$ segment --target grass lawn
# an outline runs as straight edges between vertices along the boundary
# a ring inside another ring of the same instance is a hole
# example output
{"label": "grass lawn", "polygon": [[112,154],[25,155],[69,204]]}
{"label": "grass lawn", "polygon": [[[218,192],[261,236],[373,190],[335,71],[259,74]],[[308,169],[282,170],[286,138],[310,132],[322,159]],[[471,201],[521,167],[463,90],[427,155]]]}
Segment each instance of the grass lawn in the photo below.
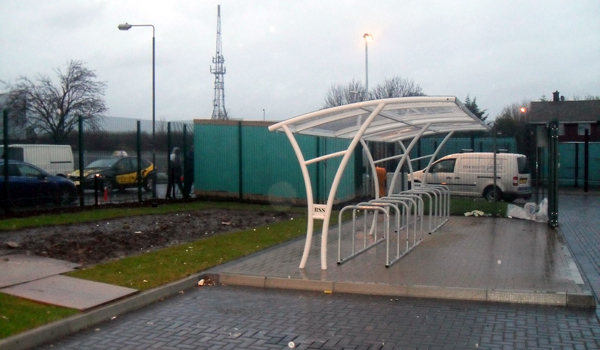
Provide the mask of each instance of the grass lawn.
{"label": "grass lawn", "polygon": [[0,293],[0,339],[64,318],[77,313],[77,310],[47,305],[26,300],[5,294]]}

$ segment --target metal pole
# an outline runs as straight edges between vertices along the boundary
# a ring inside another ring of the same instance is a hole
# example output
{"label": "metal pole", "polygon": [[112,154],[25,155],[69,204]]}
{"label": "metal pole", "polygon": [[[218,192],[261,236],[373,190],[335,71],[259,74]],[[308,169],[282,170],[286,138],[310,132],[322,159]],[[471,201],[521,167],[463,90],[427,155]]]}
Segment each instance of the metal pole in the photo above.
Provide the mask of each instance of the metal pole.
{"label": "metal pole", "polygon": [[493,168],[493,189],[494,193],[493,208],[493,216],[497,216],[497,202],[498,198],[497,181],[497,132],[498,131],[494,130],[493,145],[493,163],[494,161]]}
{"label": "metal pole", "polygon": [[78,124],[79,132],[78,139],[79,153],[78,151],[79,163],[79,189],[80,205],[82,208],[85,204],[84,191],[85,187],[84,168],[84,157],[83,134],[83,117],[79,114]]}
{"label": "metal pole", "polygon": [[574,162],[575,160],[574,169],[574,187],[577,188],[578,186],[579,166],[579,146],[578,148],[579,143],[575,143],[574,145],[575,149],[575,157]]}
{"label": "metal pole", "polygon": [[172,143],[171,126],[171,122],[167,122],[167,159],[168,167],[167,165],[168,173],[167,171],[168,177],[168,185],[167,187],[166,198],[173,196],[173,199],[175,199],[175,187],[174,174],[173,170],[170,156],[172,151]]}
{"label": "metal pole", "polygon": [[242,121],[238,121],[238,183],[239,199],[243,201],[243,144],[242,135],[243,137],[242,128]]}
{"label": "metal pole", "polygon": [[368,95],[368,41],[365,36],[365,65],[366,83],[366,92]]}
{"label": "metal pole", "polygon": [[137,170],[137,184],[138,198],[138,202],[141,203],[142,201],[142,188],[141,157],[141,121],[138,120],[137,123],[136,142],[137,158],[137,162],[136,166]]}
{"label": "metal pole", "polygon": [[9,167],[8,146],[9,142],[8,137],[8,131],[9,127],[8,118],[8,110],[4,109],[3,112],[3,167],[3,174],[5,181],[4,181],[2,190],[5,199],[4,203],[4,207],[5,213],[10,213],[9,182]]}
{"label": "metal pole", "polygon": [[[156,142],[155,135],[155,29],[152,25],[153,34],[152,41],[152,160],[154,168],[156,169],[157,165],[156,164],[156,157],[155,146]],[[155,170],[154,177],[152,183],[152,198],[155,199],[157,198],[156,191],[156,170]]]}
{"label": "metal pole", "polygon": [[589,130],[585,129],[584,141],[585,139],[584,147],[584,192],[588,192],[589,190]]}

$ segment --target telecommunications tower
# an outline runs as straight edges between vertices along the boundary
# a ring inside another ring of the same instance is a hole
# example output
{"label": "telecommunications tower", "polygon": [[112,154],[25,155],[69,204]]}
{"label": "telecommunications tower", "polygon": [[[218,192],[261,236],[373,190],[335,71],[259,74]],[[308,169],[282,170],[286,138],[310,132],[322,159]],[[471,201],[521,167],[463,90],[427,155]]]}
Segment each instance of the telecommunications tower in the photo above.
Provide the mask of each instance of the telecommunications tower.
{"label": "telecommunications tower", "polygon": [[215,57],[212,58],[213,67],[212,64],[210,68],[211,73],[215,75],[213,108],[212,119],[225,120],[229,119],[225,108],[224,93],[224,74],[226,73],[226,69],[224,65],[224,58],[222,54],[221,31],[221,26],[220,5],[218,5],[217,28],[216,53]]}

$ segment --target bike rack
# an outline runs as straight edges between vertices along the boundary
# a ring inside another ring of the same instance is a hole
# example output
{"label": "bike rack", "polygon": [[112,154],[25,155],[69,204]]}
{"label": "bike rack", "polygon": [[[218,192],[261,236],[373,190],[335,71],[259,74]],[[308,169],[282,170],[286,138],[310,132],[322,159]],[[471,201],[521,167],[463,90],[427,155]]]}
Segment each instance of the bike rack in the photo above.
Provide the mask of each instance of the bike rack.
{"label": "bike rack", "polygon": [[[362,204],[347,206],[341,209],[339,215],[338,242],[338,259],[337,263],[341,264],[351,259],[384,241],[385,237],[389,237],[389,221],[390,223],[389,213],[387,209],[381,206],[375,205],[371,205],[367,203]],[[341,254],[342,242],[342,216],[345,210],[353,209],[352,228],[352,244],[351,253],[349,256],[342,258]],[[377,229],[374,230],[374,242],[367,246],[367,236],[372,234],[367,234],[367,219],[369,211],[373,211],[375,219],[371,225],[377,225],[376,214],[381,211],[385,216],[384,223],[384,231],[382,239],[377,239]],[[356,234],[356,211],[364,210],[363,219],[364,223],[363,240],[363,248],[356,252],[355,244]]]}
{"label": "bike rack", "polygon": [[[428,196],[429,200],[429,232],[430,234],[436,231],[449,220],[450,206],[450,193],[448,187],[443,185],[428,185],[421,187],[401,192],[400,194],[409,194],[409,193],[422,195],[423,194]],[[432,227],[435,223],[436,227]]]}
{"label": "bike rack", "polygon": [[[422,242],[422,224],[420,231],[419,239],[417,242],[417,223],[420,212],[417,202],[413,196],[405,196],[404,198],[396,197],[385,197],[368,202],[373,204],[390,205],[397,207],[396,204],[402,205],[403,210],[399,212],[398,222],[396,252],[395,257],[390,261],[390,236],[387,237],[386,252],[386,267],[389,267],[399,260]],[[404,250],[402,253],[400,248],[401,234],[402,229],[406,229],[406,245]],[[410,246],[410,227],[412,223],[413,229],[413,244]],[[414,208],[415,212],[414,219],[411,220],[411,209]]]}

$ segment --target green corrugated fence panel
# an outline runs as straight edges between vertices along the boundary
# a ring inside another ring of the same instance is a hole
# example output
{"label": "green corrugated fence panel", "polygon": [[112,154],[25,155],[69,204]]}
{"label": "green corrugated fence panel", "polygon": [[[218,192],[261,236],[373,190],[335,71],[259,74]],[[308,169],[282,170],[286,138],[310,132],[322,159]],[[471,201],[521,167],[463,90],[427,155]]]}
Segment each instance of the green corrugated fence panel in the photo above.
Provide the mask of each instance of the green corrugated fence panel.
{"label": "green corrugated fence panel", "polygon": [[[576,165],[575,158],[577,152],[578,161],[577,182],[578,187],[583,187],[585,159],[584,143],[561,143],[559,146],[560,161],[559,176],[559,186],[575,186],[575,167]],[[600,157],[598,156],[600,153],[600,143],[589,143],[589,176],[590,186],[600,186]],[[576,152],[576,147],[578,147],[578,151]]]}
{"label": "green corrugated fence panel", "polygon": [[[246,125],[242,124],[241,135],[242,145],[241,150],[242,197],[282,197],[306,200],[306,191],[303,176],[296,156],[286,135],[279,132],[270,132],[266,126]],[[201,191],[226,193],[227,197],[238,196],[240,187],[239,178],[240,171],[239,152],[240,123],[227,125],[213,124],[195,124],[194,144],[196,153],[195,180],[195,189]],[[316,202],[322,202],[327,196],[341,158],[333,158],[319,164],[312,164],[308,166],[314,198]],[[328,153],[346,150],[349,140],[329,139],[319,139],[312,136],[296,135],[296,139],[306,160]],[[338,190],[336,198],[349,199],[355,195],[354,158],[348,164]],[[319,143],[320,149],[316,150]]]}
{"label": "green corrugated fence panel", "polygon": [[[272,133],[266,127],[258,126],[243,126],[242,133],[242,140],[243,159],[242,166],[244,195],[255,195],[306,199],[306,194],[302,172],[292,148],[284,133]],[[316,143],[314,137],[298,136],[297,141],[307,159],[314,157]],[[312,178],[315,175],[313,170]]]}
{"label": "green corrugated fence panel", "polygon": [[[471,149],[472,144],[470,138],[450,138],[439,152],[437,159],[450,154],[460,153],[464,150]],[[420,155],[423,156],[432,154],[438,145],[443,141],[443,137],[427,137],[420,140]],[[474,140],[474,152],[493,152],[493,138],[482,138],[476,137]],[[514,138],[497,138],[497,148],[506,150],[510,153],[514,153],[517,152],[516,143]],[[415,146],[410,154],[412,158],[417,158],[419,154],[419,147]],[[430,159],[425,159],[421,161],[421,167],[425,167]],[[413,166],[416,167],[416,162],[413,162]]]}
{"label": "green corrugated fence panel", "polygon": [[[352,157],[347,164],[338,188],[336,195],[336,199],[346,200],[354,197],[356,187],[354,181],[355,162]],[[322,177],[326,179],[324,183],[325,187],[323,193],[323,200],[326,200],[335,176],[343,157],[337,157],[327,160],[322,166],[323,171],[324,173]],[[322,139],[321,144],[324,145],[324,149],[327,154],[346,150],[350,144],[349,140],[341,139],[329,139]]]}
{"label": "green corrugated fence panel", "polygon": [[239,185],[238,168],[238,128],[227,125],[195,125],[194,147],[196,152],[195,173],[195,188],[207,191],[219,191],[237,193]]}

